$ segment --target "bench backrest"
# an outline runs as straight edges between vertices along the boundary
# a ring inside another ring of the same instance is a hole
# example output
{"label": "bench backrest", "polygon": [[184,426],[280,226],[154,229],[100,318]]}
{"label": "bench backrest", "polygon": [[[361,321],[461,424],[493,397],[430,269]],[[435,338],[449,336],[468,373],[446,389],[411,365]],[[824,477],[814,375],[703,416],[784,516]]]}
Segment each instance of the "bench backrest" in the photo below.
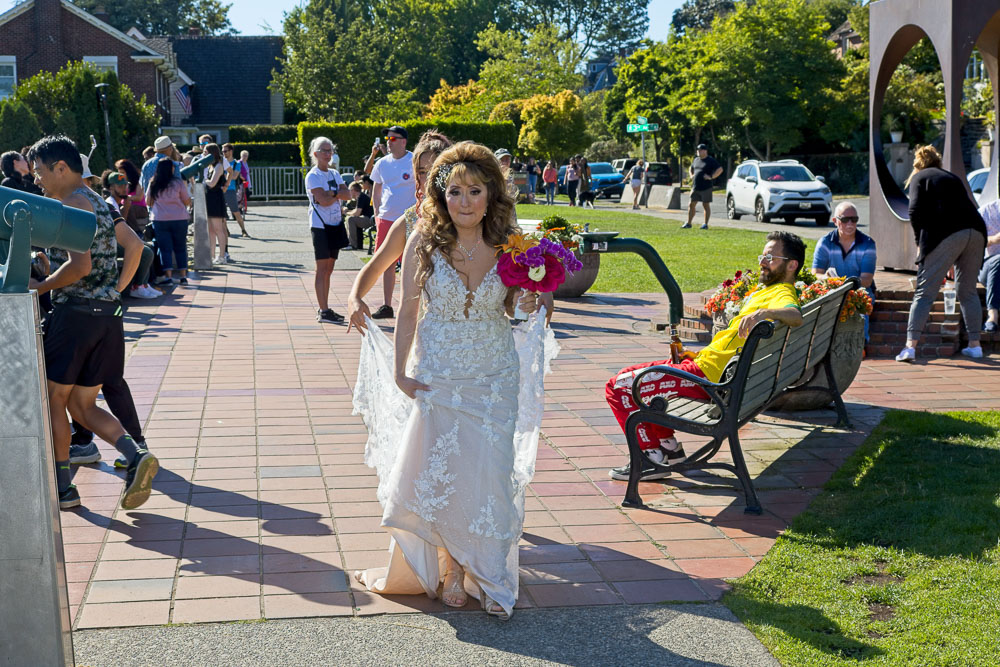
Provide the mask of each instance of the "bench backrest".
{"label": "bench backrest", "polygon": [[738,418],[742,420],[754,414],[781,392],[803,379],[809,371],[819,363],[828,352],[844,300],[850,290],[856,288],[853,281],[848,280],[845,284],[802,308],[803,324],[793,328],[776,322],[772,337],[758,339],[756,347],[753,351],[749,370],[742,394]]}

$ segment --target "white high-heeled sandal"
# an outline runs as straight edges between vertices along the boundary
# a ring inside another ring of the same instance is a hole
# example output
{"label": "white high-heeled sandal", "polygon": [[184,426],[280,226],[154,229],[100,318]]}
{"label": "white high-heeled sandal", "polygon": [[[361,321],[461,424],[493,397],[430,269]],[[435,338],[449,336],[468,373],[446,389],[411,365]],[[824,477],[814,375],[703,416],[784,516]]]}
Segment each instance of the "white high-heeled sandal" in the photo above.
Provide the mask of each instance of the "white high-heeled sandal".
{"label": "white high-heeled sandal", "polygon": [[[442,603],[447,606],[457,608],[464,607],[467,603],[468,599],[467,594],[464,588],[464,580],[465,574],[462,568],[458,566],[457,570],[450,570],[445,573],[443,584],[442,597]],[[453,596],[449,602],[449,595]]]}
{"label": "white high-heeled sandal", "polygon": [[499,603],[492,599],[483,589],[481,585],[479,587],[479,597],[482,609],[485,613],[502,621],[508,621],[510,616]]}

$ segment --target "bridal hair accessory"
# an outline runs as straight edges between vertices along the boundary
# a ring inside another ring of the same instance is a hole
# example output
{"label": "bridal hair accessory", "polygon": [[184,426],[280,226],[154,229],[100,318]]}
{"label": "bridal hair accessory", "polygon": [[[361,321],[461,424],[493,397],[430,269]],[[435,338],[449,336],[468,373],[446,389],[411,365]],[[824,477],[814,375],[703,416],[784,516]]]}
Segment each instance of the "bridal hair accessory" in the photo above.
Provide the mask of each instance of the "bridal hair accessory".
{"label": "bridal hair accessory", "polygon": [[439,167],[435,180],[436,187],[443,193],[445,192],[449,178],[454,167],[458,163],[447,163],[449,164],[444,164]]}
{"label": "bridal hair accessory", "polygon": [[[507,242],[499,246],[500,254],[497,265],[497,272],[503,284],[508,287],[516,287],[533,293],[554,291],[566,280],[567,272],[576,272],[582,268],[582,263],[573,252],[561,244],[550,240],[520,233],[512,233],[507,237]],[[519,320],[528,319],[518,306],[515,310],[515,319]]]}

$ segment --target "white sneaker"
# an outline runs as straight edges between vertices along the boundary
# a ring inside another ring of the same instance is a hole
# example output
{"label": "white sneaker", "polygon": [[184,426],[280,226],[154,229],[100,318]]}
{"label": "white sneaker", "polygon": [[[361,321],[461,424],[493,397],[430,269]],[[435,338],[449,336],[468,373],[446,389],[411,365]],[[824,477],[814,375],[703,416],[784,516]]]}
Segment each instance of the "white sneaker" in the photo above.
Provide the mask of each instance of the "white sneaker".
{"label": "white sneaker", "polygon": [[155,289],[148,285],[144,285],[139,288],[139,290],[144,292],[147,296],[146,298],[154,299],[162,296],[162,292]]}
{"label": "white sneaker", "polygon": [[658,448],[654,449],[645,450],[644,453],[649,460],[657,464],[663,464],[665,457],[665,452],[662,448]]}
{"label": "white sneaker", "polygon": [[157,291],[155,295],[151,295],[146,291],[148,288],[144,286],[140,286],[135,288],[130,291],[130,295],[134,298],[143,299],[150,299],[155,298],[160,295]]}
{"label": "white sneaker", "polygon": [[911,362],[915,360],[915,348],[908,347],[904,347],[903,350],[894,358],[898,362]]}
{"label": "white sneaker", "polygon": [[227,263],[227,257],[225,256],[221,256],[213,260],[213,264],[216,265],[223,265]]}
{"label": "white sneaker", "polygon": [[230,254],[227,252],[226,251],[225,256],[224,255],[226,263],[231,263],[232,261]]}
{"label": "white sneaker", "polygon": [[981,346],[977,347],[967,347],[961,350],[961,354],[964,356],[976,359],[979,359],[983,357],[983,351]]}

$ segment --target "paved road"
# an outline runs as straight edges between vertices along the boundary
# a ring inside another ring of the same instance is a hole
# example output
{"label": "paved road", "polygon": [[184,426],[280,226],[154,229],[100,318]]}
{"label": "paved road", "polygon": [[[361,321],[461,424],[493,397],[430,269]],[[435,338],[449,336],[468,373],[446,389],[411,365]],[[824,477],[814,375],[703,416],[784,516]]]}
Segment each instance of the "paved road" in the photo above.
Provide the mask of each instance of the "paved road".
{"label": "paved road", "polygon": [[506,624],[477,613],[460,612],[356,618],[325,618],[242,623],[79,631],[75,635],[76,663],[98,667],[158,664],[163,667],[190,665],[232,664],[249,665],[350,665],[397,664],[444,665],[467,664],[496,665],[599,665],[622,664],[704,667],[727,665],[743,667],[774,666],[779,664],[744,626],[722,604],[683,604],[679,605],[609,606],[520,611]]}

